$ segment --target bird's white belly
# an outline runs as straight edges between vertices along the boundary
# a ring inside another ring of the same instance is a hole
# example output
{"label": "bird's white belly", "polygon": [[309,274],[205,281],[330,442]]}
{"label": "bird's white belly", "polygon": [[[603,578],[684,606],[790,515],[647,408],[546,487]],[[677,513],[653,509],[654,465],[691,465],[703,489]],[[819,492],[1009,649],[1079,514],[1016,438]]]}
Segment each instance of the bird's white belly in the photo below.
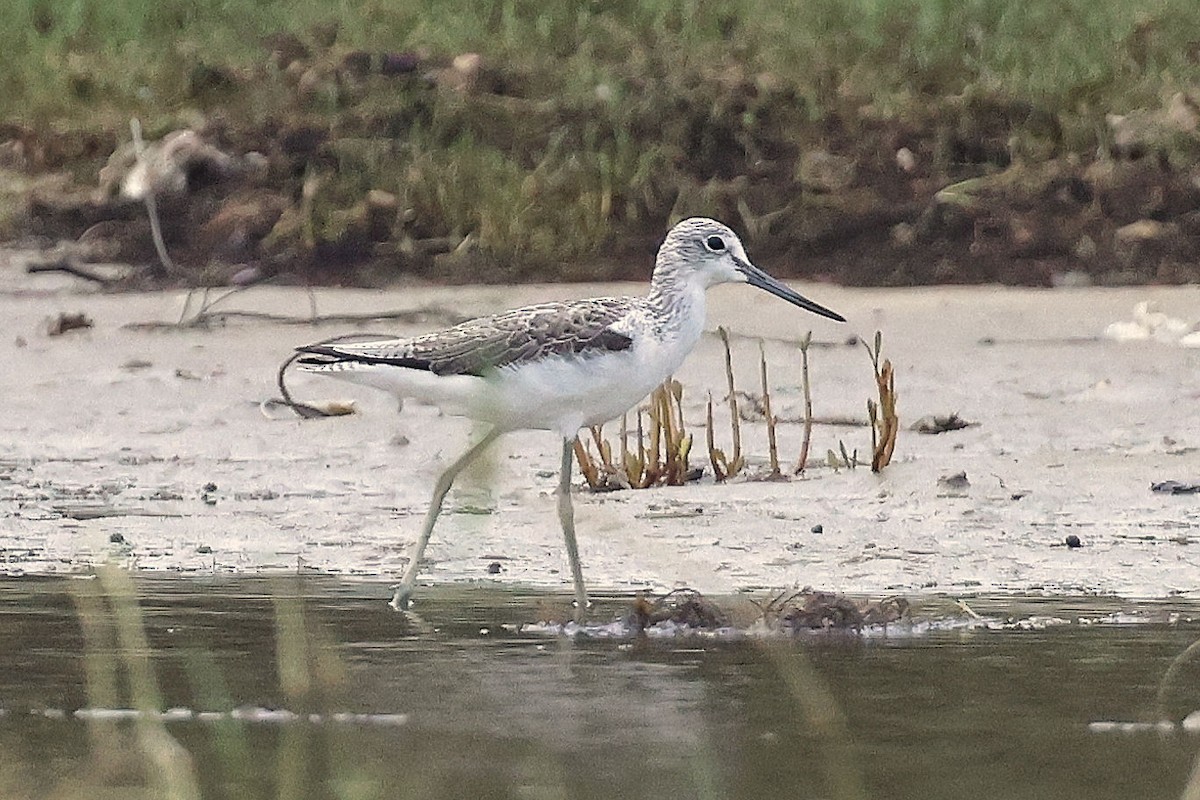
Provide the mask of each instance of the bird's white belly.
{"label": "bird's white belly", "polygon": [[604,422],[618,417],[639,402],[681,365],[690,347],[683,347],[681,342],[655,342],[647,344],[644,340],[627,350],[564,358],[554,357],[503,369],[486,381],[488,389],[477,394],[478,404],[469,411],[469,416],[490,421],[504,427],[555,430],[565,437],[573,436],[579,428]]}

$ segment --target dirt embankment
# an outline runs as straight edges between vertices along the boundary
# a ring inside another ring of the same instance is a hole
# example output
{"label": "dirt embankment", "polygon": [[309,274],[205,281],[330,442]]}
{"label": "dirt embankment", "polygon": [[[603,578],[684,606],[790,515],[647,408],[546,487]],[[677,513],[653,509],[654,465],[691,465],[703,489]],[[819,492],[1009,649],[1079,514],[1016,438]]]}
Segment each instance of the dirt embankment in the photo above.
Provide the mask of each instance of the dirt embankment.
{"label": "dirt embankment", "polygon": [[[851,285],[1001,282],[1026,285],[1200,282],[1200,173],[1187,154],[1200,152],[1200,90],[1175,92],[1161,107],[1103,119],[1102,148],[1081,156],[1052,113],[1002,95],[929,98],[898,116],[846,97],[843,110],[812,120],[803,100],[767,75],[743,75],[733,66],[685,76],[625,76],[641,93],[628,109],[614,112],[599,89],[591,105],[536,96],[533,77],[471,53],[444,57],[413,53],[345,52],[282,35],[266,43],[260,70],[207,67],[192,74],[190,90],[203,108],[190,126],[157,126],[139,159],[126,131],[0,126],[0,167],[10,178],[4,227],[9,236],[32,236],[49,249],[46,268],[92,262],[142,264],[133,271],[96,275],[119,286],[247,283],[275,277],[325,283],[382,284],[408,277],[464,282],[643,278],[646,255],[673,218],[695,213],[720,217],[744,232],[760,261],[784,276],[820,277]],[[157,253],[144,199],[153,194],[170,264]],[[462,142],[497,149],[507,161],[489,173]],[[497,175],[508,175],[516,189],[511,201],[496,197]]]}

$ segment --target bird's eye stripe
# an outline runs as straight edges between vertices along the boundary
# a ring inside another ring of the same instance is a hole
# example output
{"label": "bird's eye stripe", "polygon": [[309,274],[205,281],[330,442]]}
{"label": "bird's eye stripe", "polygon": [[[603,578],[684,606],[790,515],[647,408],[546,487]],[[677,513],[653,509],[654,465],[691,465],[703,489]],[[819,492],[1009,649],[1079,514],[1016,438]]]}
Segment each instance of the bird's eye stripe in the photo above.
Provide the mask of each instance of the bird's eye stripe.
{"label": "bird's eye stripe", "polygon": [[704,241],[708,249],[715,251],[720,251],[725,249],[725,242],[721,237],[714,235],[709,237]]}

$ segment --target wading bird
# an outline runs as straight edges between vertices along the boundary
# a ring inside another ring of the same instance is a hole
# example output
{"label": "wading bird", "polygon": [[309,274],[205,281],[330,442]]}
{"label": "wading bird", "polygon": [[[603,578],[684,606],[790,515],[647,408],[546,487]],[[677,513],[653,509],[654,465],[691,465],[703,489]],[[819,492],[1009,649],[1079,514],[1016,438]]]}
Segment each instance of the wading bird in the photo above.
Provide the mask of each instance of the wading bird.
{"label": "wading bird", "polygon": [[401,582],[395,588],[392,606],[408,607],[424,553],[445,498],[455,478],[501,434],[520,429],[549,430],[561,436],[561,468],[556,501],[574,585],[578,616],[585,614],[587,598],[577,546],[570,489],[574,442],[579,430],[621,416],[677,370],[698,341],[705,325],[706,289],[724,283],[749,283],[808,311],[842,322],[844,317],[804,297],[752,265],[737,235],[724,224],[708,218],[691,218],[674,225],[659,248],[648,294],[643,297],[613,297],[538,304],[472,320],[447,329],[413,337],[299,347],[303,369],[375,387],[439,406],[446,413],[463,416],[491,425],[484,435],[452,463],[436,481],[431,502]]}

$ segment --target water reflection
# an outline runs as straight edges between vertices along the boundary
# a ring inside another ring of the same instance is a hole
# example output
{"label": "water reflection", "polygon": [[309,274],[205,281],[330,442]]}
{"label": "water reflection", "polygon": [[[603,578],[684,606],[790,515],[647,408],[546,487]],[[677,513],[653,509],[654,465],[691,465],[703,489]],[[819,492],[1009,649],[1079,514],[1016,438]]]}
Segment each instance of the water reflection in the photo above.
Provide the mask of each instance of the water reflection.
{"label": "water reflection", "polygon": [[[844,798],[1180,798],[1199,740],[1183,735],[1096,735],[1089,721],[1151,719],[1160,680],[1174,657],[1200,635],[1195,623],[1055,626],[1035,631],[936,631],[923,636],[862,641],[844,637],[787,641],[667,639],[572,639],[517,633],[511,625],[539,620],[546,599],[468,589],[443,589],[422,597],[421,617],[408,619],[386,607],[380,586],[329,581],[201,580],[139,580],[136,623],[146,640],[128,628],[119,582],[38,579],[0,580],[0,736],[0,797],[423,798],[803,797]],[[1177,720],[1200,706],[1200,667],[1183,665],[1165,708]],[[1097,613],[1116,608],[1091,599],[1085,604],[996,602],[1023,615]],[[187,709],[171,718],[114,719],[76,709],[137,707]],[[388,715],[389,725],[352,715]]]}

